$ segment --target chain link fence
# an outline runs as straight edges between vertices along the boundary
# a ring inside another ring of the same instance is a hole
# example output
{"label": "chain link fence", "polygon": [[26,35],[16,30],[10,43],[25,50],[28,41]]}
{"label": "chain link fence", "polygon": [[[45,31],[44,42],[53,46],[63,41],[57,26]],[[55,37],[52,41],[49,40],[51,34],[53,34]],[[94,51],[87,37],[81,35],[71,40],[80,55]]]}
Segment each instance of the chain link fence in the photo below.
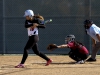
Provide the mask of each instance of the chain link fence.
{"label": "chain link fence", "polygon": [[[27,31],[24,27],[25,18],[23,17],[24,13],[24,11],[28,9],[32,9],[33,10],[35,14],[39,14],[44,16],[45,20],[50,19],[54,20],[53,21],[52,23],[48,24],[47,23],[46,29],[39,29],[39,36],[40,38],[38,43],[39,45],[39,50],[44,53],[51,54],[67,54],[69,51],[69,49],[58,49],[52,52],[48,52],[46,49],[47,45],[51,43],[54,43],[58,45],[66,43],[65,42],[65,36],[69,34],[73,34],[76,36],[76,40],[80,41],[80,42],[84,43],[91,53],[91,40],[89,36],[85,34],[84,30],[83,23],[84,20],[89,18],[93,19],[94,23],[99,26],[100,26],[100,5],[99,7],[100,1],[98,0],[0,0],[0,7],[1,5],[0,11],[1,9],[0,16],[1,16],[0,21],[1,19],[0,26],[1,26],[0,29],[1,30],[0,35],[1,33],[0,39],[1,37],[0,44],[1,47],[0,54],[19,54],[23,53],[24,47],[28,39],[27,32]],[[29,53],[33,53],[31,49],[29,52]]]}

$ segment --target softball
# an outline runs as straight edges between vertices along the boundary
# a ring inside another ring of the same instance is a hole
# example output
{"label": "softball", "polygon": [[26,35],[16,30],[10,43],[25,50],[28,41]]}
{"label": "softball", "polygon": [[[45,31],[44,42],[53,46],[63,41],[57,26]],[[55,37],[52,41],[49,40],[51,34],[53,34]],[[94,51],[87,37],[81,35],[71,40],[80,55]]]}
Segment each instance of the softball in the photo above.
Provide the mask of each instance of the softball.
{"label": "softball", "polygon": [[52,19],[49,20],[52,21]]}

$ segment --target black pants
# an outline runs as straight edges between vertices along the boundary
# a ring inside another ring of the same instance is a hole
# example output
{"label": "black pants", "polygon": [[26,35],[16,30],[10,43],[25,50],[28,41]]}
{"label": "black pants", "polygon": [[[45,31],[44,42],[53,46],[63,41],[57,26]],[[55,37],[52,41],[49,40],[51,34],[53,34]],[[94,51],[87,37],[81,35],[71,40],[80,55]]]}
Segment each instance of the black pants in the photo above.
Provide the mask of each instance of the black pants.
{"label": "black pants", "polygon": [[87,59],[89,54],[83,54],[78,51],[73,51],[72,49],[69,53],[69,57],[76,61],[84,60]]}
{"label": "black pants", "polygon": [[37,55],[41,57],[47,61],[50,60],[46,55],[42,53],[38,50],[38,46],[37,41],[38,43],[39,39],[38,35],[32,35],[34,36],[30,36],[28,41],[24,49],[24,51],[22,59],[21,64],[24,64],[28,56],[28,50],[32,48],[32,49],[36,55]]}

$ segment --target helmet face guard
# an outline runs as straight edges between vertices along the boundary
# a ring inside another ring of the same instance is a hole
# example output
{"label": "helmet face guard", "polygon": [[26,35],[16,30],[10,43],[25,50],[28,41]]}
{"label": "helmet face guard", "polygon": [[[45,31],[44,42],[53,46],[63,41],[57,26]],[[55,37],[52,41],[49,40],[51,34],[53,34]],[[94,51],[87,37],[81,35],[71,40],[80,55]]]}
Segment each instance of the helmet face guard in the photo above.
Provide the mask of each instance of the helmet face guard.
{"label": "helmet face guard", "polygon": [[75,41],[75,36],[73,35],[69,35],[65,37],[65,44],[67,44],[72,41]]}

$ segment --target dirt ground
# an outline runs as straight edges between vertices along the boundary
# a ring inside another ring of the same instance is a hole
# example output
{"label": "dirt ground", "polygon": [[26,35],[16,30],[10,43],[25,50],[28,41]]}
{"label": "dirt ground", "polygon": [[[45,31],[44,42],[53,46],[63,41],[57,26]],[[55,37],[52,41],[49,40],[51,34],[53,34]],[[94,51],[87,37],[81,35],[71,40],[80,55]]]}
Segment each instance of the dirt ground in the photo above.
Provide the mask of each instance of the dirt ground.
{"label": "dirt ground", "polygon": [[73,64],[76,62],[74,61],[67,56],[61,55],[46,55],[49,57],[53,60],[52,64],[48,65],[50,66],[45,66],[46,61],[39,57],[34,55],[32,56],[33,55],[29,55],[28,59],[27,59],[25,64],[25,68],[14,68],[14,66],[18,64],[21,61],[22,55],[7,55],[3,56],[0,56],[0,75],[100,75],[100,56],[97,56],[97,61],[95,62],[87,62],[84,64]]}

